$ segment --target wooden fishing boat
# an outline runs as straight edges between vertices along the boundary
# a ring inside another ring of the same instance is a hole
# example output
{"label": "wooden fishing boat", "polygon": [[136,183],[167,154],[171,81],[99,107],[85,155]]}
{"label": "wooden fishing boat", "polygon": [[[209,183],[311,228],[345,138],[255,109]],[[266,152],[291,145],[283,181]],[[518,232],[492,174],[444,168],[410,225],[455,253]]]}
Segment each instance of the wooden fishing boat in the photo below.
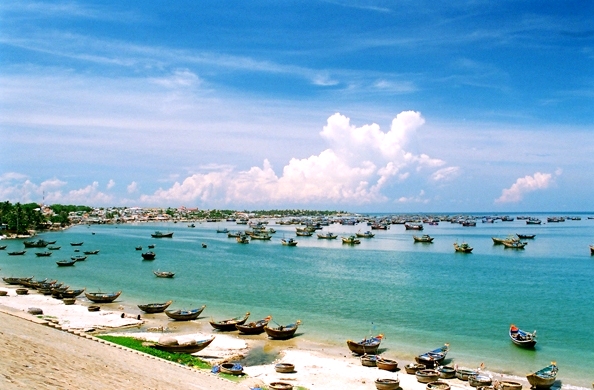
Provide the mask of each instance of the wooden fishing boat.
{"label": "wooden fishing boat", "polygon": [[175,273],[167,271],[153,271],[154,275],[161,278],[173,278],[175,274]]}
{"label": "wooden fishing boat", "polygon": [[151,237],[156,238],[172,238],[172,237],[174,233],[172,232],[166,232],[166,233],[159,231],[155,231],[155,233],[153,233],[152,232]]}
{"label": "wooden fishing boat", "polygon": [[396,371],[398,367],[398,362],[394,360],[386,359],[380,356],[377,356],[376,361],[376,366],[380,369],[388,371]]}
{"label": "wooden fishing boat", "polygon": [[551,365],[544,368],[528,375],[527,376],[528,381],[532,387],[539,389],[547,389],[551,387],[555,383],[558,370],[555,362],[551,362]]}
{"label": "wooden fishing boat", "polygon": [[26,250],[21,250],[23,251],[16,251],[8,252],[7,254],[11,256],[15,256],[24,255],[26,252]]}
{"label": "wooden fishing boat", "polygon": [[299,319],[295,323],[283,326],[284,325],[274,328],[270,328],[267,324],[264,329],[269,338],[273,339],[284,340],[288,339],[294,336],[301,322]]}
{"label": "wooden fishing boat", "polygon": [[364,339],[358,342],[356,342],[351,340],[347,340],[347,345],[350,351],[358,355],[362,355],[367,353],[370,354],[376,354],[383,338],[384,335],[380,334],[376,336]]}
{"label": "wooden fishing boat", "polygon": [[45,241],[48,245],[52,245],[56,244],[57,241],[55,240],[53,241]]}
{"label": "wooden fishing boat", "polygon": [[509,241],[515,239],[514,237],[508,237],[504,238],[496,237],[492,237],[493,244],[496,245],[503,245],[504,242]]}
{"label": "wooden fishing boat", "polygon": [[110,303],[114,301],[121,295],[122,291],[115,292],[111,293],[103,293],[99,292],[91,293],[85,291],[85,296],[91,301],[97,303]]}
{"label": "wooden fishing boat", "polygon": [[359,244],[362,242],[358,239],[357,239],[355,235],[352,235],[348,237],[341,237],[342,243],[352,245]]}
{"label": "wooden fishing boat", "polygon": [[32,241],[24,241],[23,243],[26,249],[27,248],[38,248],[45,247],[49,245],[49,242],[42,240],[44,239],[38,239],[40,240]]}
{"label": "wooden fishing boat", "polygon": [[78,261],[83,261],[87,259],[87,256],[83,256],[81,255],[79,256],[73,256],[72,255],[71,260]]}
{"label": "wooden fishing boat", "polygon": [[156,256],[156,253],[151,251],[147,252],[145,252],[141,254],[143,260],[154,260]]}
{"label": "wooden fishing boat", "polygon": [[246,233],[251,237],[252,240],[269,240],[273,237],[272,236],[265,232],[261,233],[249,232],[250,233]]}
{"label": "wooden fishing boat", "polygon": [[366,231],[362,233],[360,232],[358,232],[354,235],[359,238],[372,238],[376,235],[370,231]]}
{"label": "wooden fishing boat", "polygon": [[7,245],[0,245],[0,250],[5,250],[7,247]]}
{"label": "wooden fishing boat", "polygon": [[60,250],[61,248],[61,246],[48,246],[48,250]]}
{"label": "wooden fishing boat", "polygon": [[533,239],[535,238],[535,234],[516,234],[516,236],[520,239]]}
{"label": "wooden fishing boat", "polygon": [[404,225],[406,230],[415,230],[420,231],[424,229],[423,224],[421,223],[405,223]]}
{"label": "wooden fishing boat", "polygon": [[211,336],[210,338],[203,340],[194,340],[180,344],[177,340],[171,337],[165,337],[159,340],[159,342],[153,345],[154,348],[165,351],[169,352],[180,353],[195,353],[200,351],[206,348],[215,338],[215,336]]}
{"label": "wooden fishing boat", "polygon": [[65,266],[74,266],[77,261],[78,260],[59,260],[61,261],[56,261],[56,263],[57,265],[62,267]]}
{"label": "wooden fishing boat", "polygon": [[166,315],[174,320],[179,321],[188,321],[197,319],[204,309],[205,309],[206,305],[204,305],[201,307],[196,309],[188,310],[177,310],[173,311],[171,310],[165,310]]}
{"label": "wooden fishing boat", "polygon": [[70,245],[73,246],[82,246],[84,242],[71,242]]}
{"label": "wooden fishing boat", "polygon": [[289,246],[296,246],[298,242],[291,238],[286,239],[282,238],[281,241],[282,245]]}
{"label": "wooden fishing boat", "polygon": [[372,224],[371,227],[372,230],[385,230],[389,229],[389,225],[385,223],[374,223],[376,224]]}
{"label": "wooden fishing boat", "polygon": [[462,244],[454,243],[454,247],[456,252],[467,253],[471,253],[473,249],[473,248],[469,246],[469,244],[463,242]]}
{"label": "wooden fishing boat", "polygon": [[295,368],[294,364],[282,362],[275,364],[275,371],[279,373],[291,373],[295,372]]}
{"label": "wooden fishing boat", "polygon": [[431,351],[425,353],[415,357],[416,362],[420,364],[424,364],[428,369],[433,368],[438,366],[442,363],[446,356],[449,349],[449,344],[446,343],[441,347]]}
{"label": "wooden fishing boat", "polygon": [[230,238],[235,238],[240,237],[243,233],[239,231],[238,231],[234,233],[232,232],[228,232],[227,237]]}
{"label": "wooden fishing boat", "polygon": [[151,244],[147,246],[149,247],[147,248],[151,249],[155,248],[155,245],[153,244]]}
{"label": "wooden fishing boat", "polygon": [[240,333],[245,334],[260,334],[264,332],[264,328],[273,317],[269,316],[265,318],[255,322],[251,322],[246,324],[236,324],[235,327]]}
{"label": "wooden fishing boat", "polygon": [[82,252],[86,255],[95,255],[99,253],[99,250],[93,250],[91,251],[84,251]]}
{"label": "wooden fishing boat", "polygon": [[85,291],[85,288],[81,289],[68,289],[60,293],[63,299],[64,298],[75,298],[77,297]]}
{"label": "wooden fishing boat", "polygon": [[24,278],[14,277],[2,277],[3,281],[8,284],[11,285],[22,285],[20,284],[24,281],[29,281],[33,279],[33,277]]}
{"label": "wooden fishing boat", "polygon": [[426,366],[423,364],[414,363],[410,363],[405,366],[405,370],[407,373],[408,374],[414,375],[418,371],[426,369]]}
{"label": "wooden fishing boat", "polygon": [[236,237],[236,241],[241,244],[249,244],[249,239],[247,235],[242,235],[238,237]]}
{"label": "wooden fishing boat", "polygon": [[139,309],[147,313],[161,313],[174,301],[170,300],[164,303],[155,303],[143,304],[137,305]]}
{"label": "wooden fishing boat", "polygon": [[48,257],[52,255],[52,252],[37,252],[34,254],[38,257]]}
{"label": "wooden fishing boat", "polygon": [[140,251],[142,250],[142,246],[137,246],[136,245],[135,250]]}
{"label": "wooden fishing boat", "polygon": [[319,239],[336,239],[338,236],[335,234],[330,233],[332,232],[327,232],[325,233],[317,233],[318,240]]}
{"label": "wooden fishing boat", "polygon": [[425,235],[419,236],[413,235],[414,242],[428,243],[432,243],[434,239],[435,238],[428,236],[430,235]]}
{"label": "wooden fishing boat", "polygon": [[526,332],[520,329],[511,323],[509,331],[509,336],[513,343],[521,347],[528,348],[534,348],[537,342],[536,339],[536,331],[532,332],[533,333]]}
{"label": "wooden fishing boat", "polygon": [[243,374],[243,366],[239,363],[222,363],[220,366],[220,372],[232,375],[239,375]]}
{"label": "wooden fishing boat", "polygon": [[400,386],[399,379],[381,378],[383,379],[376,379],[375,381],[375,385],[377,390],[395,390],[399,388]]}
{"label": "wooden fishing boat", "polygon": [[524,248],[527,244],[527,242],[522,242],[518,240],[516,241],[504,241],[502,244],[506,247],[504,248],[517,249],[524,249]]}
{"label": "wooden fishing boat", "polygon": [[431,369],[426,369],[424,370],[420,370],[415,373],[416,378],[419,383],[427,383],[437,381],[439,380],[439,372],[435,370]]}
{"label": "wooden fishing boat", "polygon": [[247,320],[251,312],[247,312],[243,317],[237,317],[225,320],[219,321],[212,321],[214,320],[209,321],[212,327],[220,331],[232,331],[237,330],[236,325],[243,325]]}
{"label": "wooden fishing boat", "polygon": [[305,230],[297,230],[296,233],[297,236],[303,236],[308,237],[313,235],[313,232]]}

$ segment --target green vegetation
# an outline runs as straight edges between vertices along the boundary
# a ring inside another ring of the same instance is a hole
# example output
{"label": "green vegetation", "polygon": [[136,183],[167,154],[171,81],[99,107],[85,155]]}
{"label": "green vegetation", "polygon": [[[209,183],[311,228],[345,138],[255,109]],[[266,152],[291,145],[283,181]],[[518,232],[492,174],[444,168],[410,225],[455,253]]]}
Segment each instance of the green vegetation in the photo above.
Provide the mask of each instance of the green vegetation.
{"label": "green vegetation", "polygon": [[23,204],[19,203],[14,204],[14,205],[7,201],[0,203],[0,224],[6,225],[6,230],[19,234],[27,233],[27,229],[35,229],[45,227],[48,221],[43,215],[38,204],[34,203]]}
{"label": "green vegetation", "polygon": [[66,205],[62,205],[56,204],[49,207],[53,211],[54,215],[49,218],[52,223],[59,223],[62,227],[70,225],[70,222],[68,217],[70,212],[79,213],[85,213],[94,210],[90,207],[86,206]]}
{"label": "green vegetation", "polygon": [[[210,370],[211,368],[210,364],[198,358],[186,353],[174,353],[163,351],[143,345],[143,341],[131,337],[117,336],[99,335],[98,338],[132,349],[163,359],[199,369]],[[237,382],[241,380],[244,376],[240,377],[238,376],[221,373],[218,375],[226,379]]]}

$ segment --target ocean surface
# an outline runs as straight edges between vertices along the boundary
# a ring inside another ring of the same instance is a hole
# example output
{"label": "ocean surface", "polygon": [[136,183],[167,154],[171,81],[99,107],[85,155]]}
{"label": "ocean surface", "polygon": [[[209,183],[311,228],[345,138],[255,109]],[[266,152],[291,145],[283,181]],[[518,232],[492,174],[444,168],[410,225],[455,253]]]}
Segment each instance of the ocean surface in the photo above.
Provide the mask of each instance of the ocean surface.
{"label": "ocean surface", "polygon": [[[2,240],[9,247],[0,253],[0,276],[57,278],[75,288],[85,287],[90,291],[124,291],[119,300],[129,304],[174,301],[171,308],[194,308],[207,304],[204,316],[221,319],[238,316],[250,311],[255,320],[271,314],[277,323],[288,324],[300,319],[299,337],[346,347],[345,340],[383,333],[383,353],[412,360],[414,356],[450,343],[449,363],[467,367],[478,367],[482,361],[488,370],[521,376],[556,362],[559,368],[558,378],[565,385],[591,388],[594,377],[594,256],[590,255],[589,245],[594,243],[594,213],[571,214],[583,219],[546,224],[547,214],[531,213],[543,220],[543,225],[526,225],[525,221],[482,223],[478,219],[476,228],[441,221],[438,226],[425,225],[423,233],[436,237],[433,244],[414,243],[412,236],[420,232],[406,231],[404,225],[392,225],[389,230],[373,230],[376,236],[356,246],[343,245],[339,237],[371,229],[363,224],[348,226],[334,224],[322,229],[339,235],[338,240],[323,240],[316,237],[295,237],[295,226],[268,225],[277,230],[271,241],[255,241],[243,246],[216,229],[243,230],[248,227],[233,222],[197,223],[194,229],[186,223],[159,223],[77,226],[62,232],[42,233],[38,238],[56,240],[61,249],[49,257],[35,257],[38,248],[29,248],[25,256],[8,256],[6,252],[23,249],[22,240]],[[511,322],[528,331],[537,330],[538,344],[534,350],[524,350],[511,343],[507,334]],[[491,236],[504,237],[516,233],[536,235],[522,251],[493,244]],[[72,267],[58,267],[54,262],[95,248],[101,252]],[[156,260],[143,262],[138,246],[147,252],[149,244],[155,244]],[[471,254],[454,253],[453,244],[468,242],[474,249]],[[158,269],[175,272],[174,279],[156,278],[151,271]],[[150,234],[157,230],[174,232],[173,238],[153,239]],[[279,240],[292,237],[300,243],[295,247],[282,246]],[[85,242],[77,254],[70,242]]]}

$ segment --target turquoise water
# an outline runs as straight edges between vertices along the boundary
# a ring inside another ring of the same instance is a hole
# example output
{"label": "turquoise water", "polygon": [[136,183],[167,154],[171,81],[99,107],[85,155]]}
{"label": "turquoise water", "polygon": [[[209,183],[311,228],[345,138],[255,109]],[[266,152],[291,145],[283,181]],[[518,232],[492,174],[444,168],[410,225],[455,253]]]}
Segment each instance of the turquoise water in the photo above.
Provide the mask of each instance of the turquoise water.
{"label": "turquoise water", "polygon": [[[57,241],[62,248],[47,259],[34,256],[36,249],[28,249],[26,256],[10,257],[4,252],[23,248],[22,241],[1,241],[9,247],[0,253],[0,276],[30,276],[56,278],[75,287],[106,291],[124,290],[120,300],[131,304],[174,300],[173,308],[192,308],[207,304],[204,315],[219,318],[240,315],[249,310],[254,319],[272,315],[279,324],[302,319],[301,337],[342,346],[348,338],[357,339],[372,333],[384,333],[385,354],[411,359],[416,355],[449,342],[451,363],[473,368],[484,362],[489,370],[523,376],[556,361],[560,369],[558,377],[566,385],[590,387],[594,378],[594,257],[590,256],[588,245],[594,243],[594,222],[582,214],[582,220],[536,226],[520,221],[485,224],[469,227],[443,222],[438,226],[425,226],[424,233],[436,237],[433,244],[413,243],[412,231],[406,231],[403,225],[393,225],[388,231],[374,231],[377,236],[353,247],[341,244],[339,236],[370,229],[364,225],[349,226],[333,225],[323,228],[339,235],[338,240],[321,240],[314,237],[297,237],[298,247],[287,247],[280,244],[281,237],[294,237],[294,226],[272,225],[277,231],[272,241],[253,241],[248,245],[241,245],[225,234],[217,234],[215,229],[226,227],[230,230],[246,229],[231,222],[196,223],[196,229],[180,223],[78,226],[66,231],[39,235],[44,239]],[[507,334],[510,322],[527,331],[537,330],[539,342],[535,350],[524,350],[512,345]],[[523,252],[493,245],[491,236],[503,237],[515,233],[536,234]],[[75,254],[69,242],[84,241],[81,251],[99,249],[100,253],[73,267],[57,267],[55,261]],[[135,247],[141,244],[146,252],[149,243],[156,243],[157,260],[144,262]],[[475,248],[472,254],[455,253],[452,243],[465,241]],[[150,234],[156,230],[175,232],[173,239],[151,239]],[[155,278],[152,272],[157,269],[177,272],[174,279]],[[532,214],[545,220],[547,215]]]}

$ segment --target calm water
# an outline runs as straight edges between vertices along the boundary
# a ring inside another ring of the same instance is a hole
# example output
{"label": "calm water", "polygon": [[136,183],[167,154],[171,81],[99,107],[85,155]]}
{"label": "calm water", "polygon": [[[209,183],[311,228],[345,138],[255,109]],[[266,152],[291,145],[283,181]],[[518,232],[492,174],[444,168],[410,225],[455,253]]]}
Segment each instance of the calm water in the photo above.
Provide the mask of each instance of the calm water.
{"label": "calm water", "polygon": [[[251,312],[254,319],[272,315],[279,324],[303,320],[302,337],[343,346],[347,338],[355,339],[382,332],[385,336],[385,353],[410,358],[449,341],[452,363],[474,368],[483,362],[490,370],[523,376],[556,361],[560,369],[558,377],[566,385],[589,387],[594,379],[594,261],[587,246],[594,243],[594,222],[582,214],[582,220],[534,226],[523,221],[487,223],[469,227],[442,222],[439,226],[425,226],[424,233],[436,237],[433,244],[413,243],[412,231],[406,231],[403,225],[393,225],[388,231],[375,231],[376,237],[353,247],[341,244],[339,236],[370,229],[364,225],[349,226],[333,225],[323,228],[339,235],[338,240],[321,240],[314,237],[297,237],[298,247],[281,246],[280,237],[294,237],[294,226],[271,225],[278,231],[271,241],[253,241],[248,245],[241,245],[225,234],[216,234],[216,228],[243,229],[247,227],[230,223],[197,223],[194,229],[182,223],[94,226],[78,226],[64,232],[42,234],[41,238],[58,241],[62,248],[48,258],[36,258],[34,247],[24,256],[8,256],[5,252],[23,248],[22,241],[2,241],[9,247],[0,253],[0,276],[30,276],[56,278],[75,287],[106,291],[124,290],[120,300],[131,304],[174,300],[173,308],[194,308],[206,303],[205,316],[219,318]],[[511,322],[528,331],[538,330],[537,350],[524,350],[512,345],[507,334]],[[505,237],[514,233],[536,234],[523,252],[493,245],[491,236]],[[54,261],[75,255],[69,242],[84,241],[81,251],[99,249],[100,253],[73,267],[57,267]],[[141,244],[146,252],[149,243],[156,243],[157,260],[144,262],[135,247]],[[475,248],[472,254],[455,254],[452,243],[465,241]],[[157,279],[151,272],[156,269],[177,272],[174,279]],[[150,234],[156,230],[175,232],[173,239],[151,239]],[[530,214],[545,220],[547,215]]]}

